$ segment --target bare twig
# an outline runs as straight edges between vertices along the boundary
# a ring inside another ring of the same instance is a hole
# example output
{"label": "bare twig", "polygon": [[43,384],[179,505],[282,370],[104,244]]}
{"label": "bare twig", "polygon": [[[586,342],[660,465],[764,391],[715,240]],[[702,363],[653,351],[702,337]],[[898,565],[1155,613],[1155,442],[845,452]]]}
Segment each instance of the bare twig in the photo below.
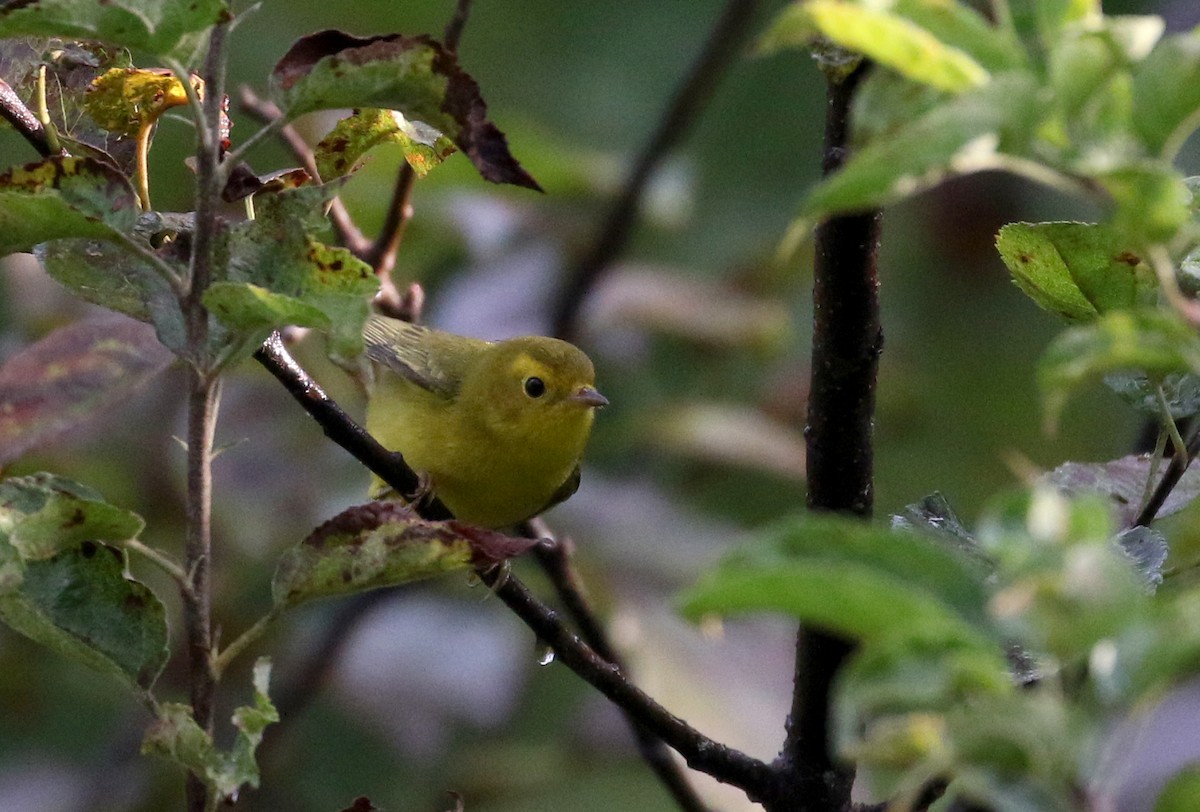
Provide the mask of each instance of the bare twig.
{"label": "bare twig", "polygon": [[682,140],[709,100],[720,78],[738,54],[760,0],[729,0],[710,33],[704,47],[676,90],[670,105],[643,149],[589,251],[569,269],[557,302],[552,324],[554,334],[569,340],[574,337],[578,315],[586,296],[627,244],[637,218],[641,200],[651,177],[668,152]]}
{"label": "bare twig", "polygon": [[[360,258],[365,257],[372,244],[356,226],[340,197],[335,197],[331,203],[328,216],[341,244]],[[261,98],[249,86],[243,85],[239,88],[240,103],[247,112],[264,122],[270,122],[283,118],[283,111],[272,102]],[[319,178],[315,157],[312,150],[302,136],[288,123],[279,129],[279,134],[308,173],[314,178]]]}
{"label": "bare twig", "polygon": [[8,83],[0,78],[0,116],[10,123],[41,156],[46,157],[57,154],[66,156],[68,153],[65,148],[56,149],[51,145],[46,129],[38,119]]}
{"label": "bare twig", "polygon": [[384,288],[384,298],[388,301],[399,302],[399,296],[391,277],[391,273],[395,266],[396,257],[408,223],[413,215],[411,200],[417,174],[406,160],[400,168],[380,233],[362,258],[371,265]]}
{"label": "bare twig", "polygon": [[446,49],[452,52],[456,52],[471,9],[471,0],[458,0],[454,14],[444,29],[443,42]]}
{"label": "bare twig", "polygon": [[[877,363],[882,348],[876,263],[880,215],[878,211],[832,217],[819,225],[815,235],[813,344],[807,430],[807,473],[809,509],[869,516],[873,506],[873,425]],[[852,648],[848,641],[817,629],[803,628],[798,636],[793,700],[784,747],[777,765],[782,769],[777,797],[765,806],[771,812],[782,810],[840,810],[848,807],[855,770],[832,753],[829,726],[831,692],[835,676]],[[868,65],[864,64],[842,81],[829,78],[823,169],[826,175],[836,172],[847,158],[850,104]]]}
{"label": "bare twig", "polygon": [[[753,800],[762,798],[773,783],[772,767],[704,736],[667,711],[631,683],[618,666],[601,656],[566,628],[554,612],[539,602],[513,574],[502,578],[494,568],[479,575],[534,632],[540,640],[554,649],[557,659],[604,694],[644,728],[678,751],[690,766],[743,789]],[[399,455],[388,451],[352,421],[289,356],[277,336],[265,343],[255,356],[279,380],[331,438],[399,492],[410,492],[418,479]],[[418,505],[418,512],[426,518],[441,519],[449,515],[437,500]]]}

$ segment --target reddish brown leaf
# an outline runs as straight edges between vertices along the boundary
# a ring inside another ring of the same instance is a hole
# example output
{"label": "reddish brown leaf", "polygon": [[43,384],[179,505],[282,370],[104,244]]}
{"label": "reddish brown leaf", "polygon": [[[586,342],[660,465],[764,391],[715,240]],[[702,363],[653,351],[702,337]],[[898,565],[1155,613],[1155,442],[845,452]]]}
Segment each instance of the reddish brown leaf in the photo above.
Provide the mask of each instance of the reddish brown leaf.
{"label": "reddish brown leaf", "polygon": [[86,423],[107,408],[123,400],[168,366],[175,356],[156,340],[153,327],[129,319],[108,317],[77,323],[57,330],[8,359],[0,369],[0,465],[9,462],[31,448],[52,438],[66,430]]}

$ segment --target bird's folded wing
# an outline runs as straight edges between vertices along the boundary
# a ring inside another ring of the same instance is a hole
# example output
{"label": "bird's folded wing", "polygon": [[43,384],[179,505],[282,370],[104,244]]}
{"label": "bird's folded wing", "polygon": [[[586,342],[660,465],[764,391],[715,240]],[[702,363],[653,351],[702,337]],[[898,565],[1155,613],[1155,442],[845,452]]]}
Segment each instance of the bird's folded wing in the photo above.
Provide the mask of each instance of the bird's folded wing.
{"label": "bird's folded wing", "polygon": [[367,356],[418,386],[436,394],[452,399],[457,395],[470,358],[473,344],[486,345],[483,341],[449,334],[387,317],[371,315],[365,323],[363,334]]}

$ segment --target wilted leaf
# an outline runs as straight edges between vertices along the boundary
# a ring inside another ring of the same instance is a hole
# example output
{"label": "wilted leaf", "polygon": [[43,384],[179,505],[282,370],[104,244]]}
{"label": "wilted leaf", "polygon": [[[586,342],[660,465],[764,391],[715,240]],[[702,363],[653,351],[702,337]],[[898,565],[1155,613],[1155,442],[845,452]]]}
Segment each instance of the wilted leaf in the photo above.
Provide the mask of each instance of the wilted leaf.
{"label": "wilted leaf", "polygon": [[174,357],[154,337],[153,330],[145,325],[125,320],[106,319],[83,322],[59,329],[8,359],[0,369],[0,465],[12,461],[29,449],[54,437],[66,430],[86,423],[119,401],[125,400],[170,364]]}
{"label": "wilted leaf", "polygon": [[166,0],[106,0],[102,3],[91,0],[23,0],[0,6],[0,37],[34,36],[94,40],[162,56],[172,56],[186,61],[193,56],[204,31],[230,13],[223,0],[194,0],[188,3],[170,2]]}
{"label": "wilted leaf", "polygon": [[79,237],[112,238],[115,232],[129,232],[133,227],[139,213],[134,191],[125,177],[107,165],[88,158],[54,156],[40,162],[14,168],[0,176],[0,256],[19,251],[30,251],[35,244],[58,238]]}
{"label": "wilted leaf", "polygon": [[787,613],[805,622],[869,642],[893,638],[945,639],[991,647],[984,607],[986,602],[980,565],[953,550],[917,536],[842,517],[810,516],[779,524],[725,558],[719,566],[682,595],[684,613],[693,618],[715,612],[773,611]]}
{"label": "wilted leaf", "polygon": [[398,111],[373,108],[355,111],[352,115],[342,119],[313,149],[321,179],[334,179],[354,172],[367,152],[383,144],[395,144],[401,148],[408,163],[421,178],[456,150],[455,144],[439,131],[418,121],[409,121]]}
{"label": "wilted leaf", "polygon": [[271,587],[277,604],[292,606],[314,598],[352,593],[410,582],[461,569],[494,566],[535,546],[536,540],[515,538],[456,521],[427,521],[419,518],[411,509],[392,502],[374,502],[348,509],[316,529],[308,538],[282,555]]}
{"label": "wilted leaf", "polygon": [[[1149,481],[1152,464],[1151,456],[1143,454],[1127,456],[1104,463],[1067,462],[1045,475],[1046,482],[1066,494],[1097,493],[1111,501],[1115,509],[1118,526],[1127,527],[1135,521]],[[1200,494],[1200,466],[1193,461],[1156,515],[1160,518],[1179,512]]]}
{"label": "wilted leaf", "polygon": [[381,36],[361,39],[333,29],[300,38],[276,65],[271,76],[272,90],[289,118],[320,109],[355,108],[383,108],[400,111],[409,122],[420,122],[447,137],[468,157],[486,180],[541,189],[510,153],[504,135],[487,117],[486,107],[476,81],[460,68],[453,53],[428,37]]}
{"label": "wilted leaf", "polygon": [[1038,369],[1039,383],[1044,394],[1047,426],[1053,428],[1071,391],[1085,381],[1119,371],[1136,371],[1157,379],[1171,374],[1200,370],[1200,340],[1190,327],[1172,315],[1162,311],[1112,311],[1088,325],[1071,328],[1059,335],[1042,356]]}
{"label": "wilted leaf", "polygon": [[[161,69],[112,68],[94,80],[84,100],[85,108],[99,126],[113,133],[128,136],[135,135],[144,127],[152,124],[170,108],[188,105],[188,97],[184,86],[170,70]],[[198,94],[203,98],[203,81],[193,74],[191,81]]]}
{"label": "wilted leaf", "polygon": [[842,47],[867,56],[915,81],[952,92],[960,92],[983,84],[989,80],[988,72],[966,53],[941,41],[927,30],[895,13],[840,0],[810,0],[804,3],[795,3],[787,7],[764,37],[761,48],[768,51],[791,45],[804,44],[818,33]]}
{"label": "wilted leaf", "polygon": [[254,755],[267,725],[279,721],[279,716],[268,695],[268,685],[271,666],[269,658],[259,658],[253,670],[254,705],[238,707],[233,714],[233,722],[238,731],[232,750],[224,753],[216,747],[210,735],[196,723],[188,706],[169,702],[160,706],[159,717],[146,732],[142,745],[142,752],[159,756],[175,762],[201,778],[214,794],[223,799],[235,799],[243,786],[258,788],[261,775]]}
{"label": "wilted leaf", "polygon": [[1103,225],[1071,222],[1013,223],[1003,227],[997,237],[996,245],[1016,284],[1040,306],[1070,321],[1090,321],[1101,313],[1152,303],[1156,284],[1153,272],[1138,255],[1129,250],[1127,240],[1112,228]]}

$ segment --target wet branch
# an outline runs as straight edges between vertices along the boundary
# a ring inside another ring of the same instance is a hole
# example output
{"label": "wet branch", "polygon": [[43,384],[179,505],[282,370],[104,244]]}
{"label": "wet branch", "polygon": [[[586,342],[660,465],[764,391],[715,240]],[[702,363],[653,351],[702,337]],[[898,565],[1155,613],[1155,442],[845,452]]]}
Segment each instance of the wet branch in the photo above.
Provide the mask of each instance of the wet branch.
{"label": "wet branch", "polygon": [[40,155],[47,157],[58,154],[67,155],[65,148],[55,149],[51,144],[44,127],[35,114],[20,98],[13,88],[0,78],[0,116],[11,124]]}
{"label": "wet branch", "polygon": [[[813,349],[806,435],[808,506],[813,511],[834,511],[869,517],[873,507],[873,426],[877,369],[882,346],[876,261],[880,222],[879,210],[834,216],[818,225],[815,236]],[[851,642],[818,629],[802,628],[798,635],[792,709],[788,720],[784,748],[777,762],[781,772],[778,797],[766,805],[767,811],[849,809],[854,770],[833,753],[829,725],[831,694],[835,677],[852,649]],[[848,158],[850,101],[869,67],[864,63],[844,80],[829,79],[823,166],[825,176],[837,171]]]}
{"label": "wet branch", "polygon": [[[554,651],[557,659],[619,706],[635,722],[681,754],[689,766],[744,790],[751,799],[761,799],[774,781],[771,766],[704,736],[650,698],[630,682],[619,666],[607,660],[569,630],[556,613],[537,600],[515,575],[509,574],[501,584],[498,570],[479,573],[502,601]],[[288,354],[278,336],[273,336],[254,355],[284,386],[330,437],[397,491],[410,492],[418,480],[400,455],[387,451],[339,408]],[[430,506],[421,502],[417,511],[426,519],[440,519],[449,516],[436,500]]]}

